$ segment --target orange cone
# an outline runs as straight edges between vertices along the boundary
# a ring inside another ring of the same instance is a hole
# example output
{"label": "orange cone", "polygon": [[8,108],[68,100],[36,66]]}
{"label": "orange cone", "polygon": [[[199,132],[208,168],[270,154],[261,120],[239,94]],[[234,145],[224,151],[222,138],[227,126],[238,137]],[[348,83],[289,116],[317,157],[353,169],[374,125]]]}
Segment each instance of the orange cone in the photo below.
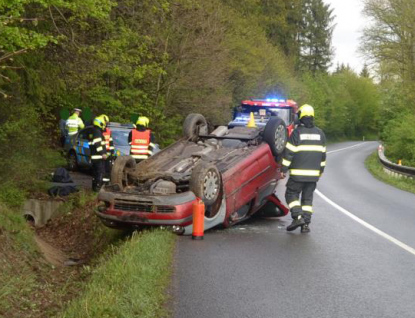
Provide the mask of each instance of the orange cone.
{"label": "orange cone", "polygon": [[193,204],[193,226],[192,239],[198,240],[202,240],[204,237],[204,223],[205,207],[204,203],[201,199],[197,198],[197,199]]}

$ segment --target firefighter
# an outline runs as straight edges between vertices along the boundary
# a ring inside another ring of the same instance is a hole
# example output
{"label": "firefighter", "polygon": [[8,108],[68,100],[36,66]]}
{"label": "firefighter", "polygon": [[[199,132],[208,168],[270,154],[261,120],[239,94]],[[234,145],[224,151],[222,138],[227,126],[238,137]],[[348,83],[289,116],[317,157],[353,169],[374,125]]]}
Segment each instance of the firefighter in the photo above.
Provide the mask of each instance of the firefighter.
{"label": "firefighter", "polygon": [[306,233],[310,232],[310,224],[313,211],[312,204],[314,191],[316,188],[316,184],[323,172],[326,164],[326,139],[323,131],[314,125],[314,110],[312,106],[305,104],[299,108],[299,115],[300,123],[292,133],[286,146],[284,153],[282,165],[282,177],[284,178],[289,169],[290,176],[286,186],[285,198],[290,209],[293,222],[287,227],[287,231],[292,231],[301,226],[301,233]]}
{"label": "firefighter", "polygon": [[100,117],[96,117],[93,121],[93,128],[91,144],[91,157],[93,172],[92,187],[93,191],[98,192],[103,184],[103,180],[105,173],[105,162],[107,158],[107,153],[105,139],[103,132],[105,128],[106,124],[104,119]]}
{"label": "firefighter", "polygon": [[77,108],[75,108],[73,113],[66,121],[66,130],[69,136],[73,136],[77,134],[79,130],[84,128],[85,126],[81,118],[79,117],[82,111],[81,109]]}
{"label": "firefighter", "polygon": [[105,173],[103,178],[103,182],[107,184],[110,180],[110,177],[112,165],[112,161],[114,160],[114,156],[115,148],[113,142],[112,134],[110,129],[107,126],[109,122],[109,118],[108,116],[103,114],[98,117],[105,122],[105,127],[102,133],[104,137],[105,142],[107,159],[105,161]]}
{"label": "firefighter", "polygon": [[153,154],[154,146],[155,148],[154,141],[154,136],[150,129],[148,129],[149,122],[148,118],[144,116],[140,116],[136,123],[136,129],[131,130],[128,139],[129,143],[131,146],[130,153],[133,158],[138,162],[146,159]]}

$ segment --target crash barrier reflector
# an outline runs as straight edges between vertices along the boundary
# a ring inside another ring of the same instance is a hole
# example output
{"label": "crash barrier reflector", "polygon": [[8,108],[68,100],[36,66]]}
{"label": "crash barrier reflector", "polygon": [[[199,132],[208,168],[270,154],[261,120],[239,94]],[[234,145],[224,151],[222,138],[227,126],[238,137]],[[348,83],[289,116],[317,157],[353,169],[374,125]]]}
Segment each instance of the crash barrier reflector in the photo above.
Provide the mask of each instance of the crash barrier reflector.
{"label": "crash barrier reflector", "polygon": [[255,121],[253,112],[250,113],[250,118],[248,123],[247,126],[249,128],[255,128],[257,127]]}
{"label": "crash barrier reflector", "polygon": [[205,207],[204,203],[201,199],[197,198],[197,199],[193,204],[193,226],[192,239],[198,240],[202,240],[204,237],[204,223]]}
{"label": "crash barrier reflector", "polygon": [[381,163],[387,171],[395,175],[413,178],[415,179],[415,168],[413,167],[404,166],[397,164],[393,163],[386,158],[384,154],[384,148],[381,144],[378,148],[378,156]]}

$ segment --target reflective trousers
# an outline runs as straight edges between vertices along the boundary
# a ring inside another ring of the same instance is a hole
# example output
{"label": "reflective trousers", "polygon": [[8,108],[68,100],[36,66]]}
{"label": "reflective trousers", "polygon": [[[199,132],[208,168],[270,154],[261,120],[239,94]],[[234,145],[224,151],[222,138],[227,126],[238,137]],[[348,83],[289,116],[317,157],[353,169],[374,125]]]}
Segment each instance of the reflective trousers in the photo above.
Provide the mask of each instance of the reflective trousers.
{"label": "reflective trousers", "polygon": [[[292,218],[294,219],[301,215],[304,219],[306,223],[310,223],[313,210],[312,206],[313,198],[313,194],[316,188],[316,182],[300,182],[294,181],[290,178],[286,185],[286,191],[285,195],[286,201],[290,209]],[[301,200],[299,199],[301,195]]]}

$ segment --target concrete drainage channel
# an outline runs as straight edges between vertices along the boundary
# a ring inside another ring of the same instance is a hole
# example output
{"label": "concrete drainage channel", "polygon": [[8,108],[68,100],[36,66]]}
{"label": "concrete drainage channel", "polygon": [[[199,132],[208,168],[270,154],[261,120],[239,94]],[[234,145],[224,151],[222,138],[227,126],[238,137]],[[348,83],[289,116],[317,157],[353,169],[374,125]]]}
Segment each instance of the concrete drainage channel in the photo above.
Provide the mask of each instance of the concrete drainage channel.
{"label": "concrete drainage channel", "polygon": [[24,205],[23,210],[23,215],[26,220],[32,223],[35,227],[39,227],[43,226],[52,218],[58,214],[59,208],[63,203],[62,201],[48,200],[28,199]]}
{"label": "concrete drainage channel", "polygon": [[[63,201],[30,199],[25,202],[22,214],[25,219],[36,227],[41,227],[47,224],[50,219],[59,215],[59,208],[63,203]],[[37,235],[35,235],[35,240],[45,259],[51,264],[55,266],[74,266],[83,264],[84,260],[70,258],[63,252],[45,241]]]}

